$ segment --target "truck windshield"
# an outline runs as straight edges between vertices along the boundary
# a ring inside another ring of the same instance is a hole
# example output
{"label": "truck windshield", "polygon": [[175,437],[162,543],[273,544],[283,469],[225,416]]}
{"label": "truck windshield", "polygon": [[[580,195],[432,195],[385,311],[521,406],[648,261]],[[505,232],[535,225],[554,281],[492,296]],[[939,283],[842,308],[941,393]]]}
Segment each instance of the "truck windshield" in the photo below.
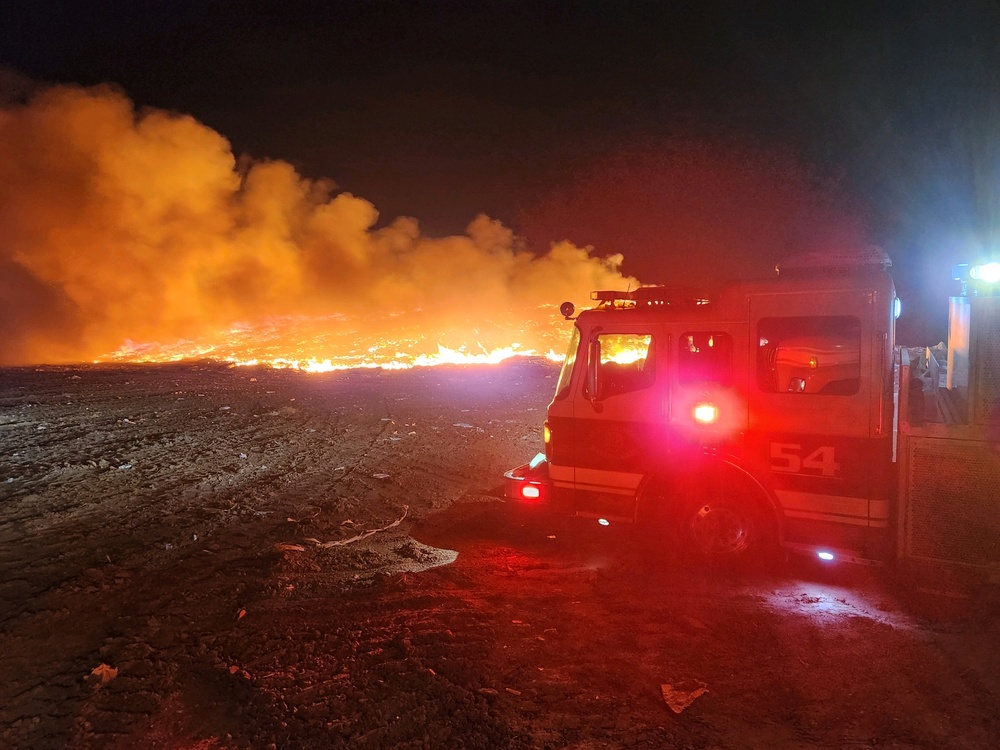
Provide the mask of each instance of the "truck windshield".
{"label": "truck windshield", "polygon": [[556,388],[555,399],[561,399],[567,397],[580,340],[580,331],[574,325],[573,332],[569,346],[559,377]]}

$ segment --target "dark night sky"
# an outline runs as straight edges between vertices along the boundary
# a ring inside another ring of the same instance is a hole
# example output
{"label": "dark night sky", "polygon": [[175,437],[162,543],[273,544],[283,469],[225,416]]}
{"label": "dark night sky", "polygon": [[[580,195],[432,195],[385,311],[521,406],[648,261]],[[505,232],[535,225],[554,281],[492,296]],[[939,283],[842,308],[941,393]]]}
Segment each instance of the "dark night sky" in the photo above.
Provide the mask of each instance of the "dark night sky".
{"label": "dark night sky", "polygon": [[[624,250],[627,271],[660,281],[676,258],[657,251],[655,236],[669,230],[652,220],[643,228],[632,218],[615,225],[616,206],[640,203],[655,215],[657,194],[643,195],[649,173],[623,166],[618,154],[649,155],[650,170],[667,144],[707,140],[758,155],[774,150],[810,166],[810,180],[837,183],[871,228],[872,237],[894,255],[901,289],[925,286],[973,253],[991,252],[996,233],[1000,148],[1000,7],[994,2],[767,3],[375,2],[88,3],[7,1],[0,30],[0,65],[40,81],[118,84],[137,103],[191,114],[229,138],[235,153],[287,160],[308,177],[324,176],[375,204],[386,221],[403,214],[417,217],[428,234],[458,233],[480,212],[502,220],[540,249],[560,234],[603,251]],[[589,207],[599,202],[601,180],[615,184],[607,215],[597,218]]]}

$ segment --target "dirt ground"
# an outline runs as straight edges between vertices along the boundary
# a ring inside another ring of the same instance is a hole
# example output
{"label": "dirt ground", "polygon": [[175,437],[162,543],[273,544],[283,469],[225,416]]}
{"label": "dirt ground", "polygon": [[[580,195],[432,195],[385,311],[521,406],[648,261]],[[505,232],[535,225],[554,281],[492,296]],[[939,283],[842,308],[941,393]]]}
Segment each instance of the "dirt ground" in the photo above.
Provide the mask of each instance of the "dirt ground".
{"label": "dirt ground", "polygon": [[[699,570],[630,529],[525,517],[496,498],[503,471],[533,456],[557,370],[550,363],[524,360],[493,367],[344,372],[325,375],[204,365],[0,370],[0,747],[11,748],[990,748],[1000,747],[1000,670],[997,587],[945,571],[856,568],[825,569],[795,561],[747,570]],[[668,707],[664,692],[694,700],[678,714]]]}

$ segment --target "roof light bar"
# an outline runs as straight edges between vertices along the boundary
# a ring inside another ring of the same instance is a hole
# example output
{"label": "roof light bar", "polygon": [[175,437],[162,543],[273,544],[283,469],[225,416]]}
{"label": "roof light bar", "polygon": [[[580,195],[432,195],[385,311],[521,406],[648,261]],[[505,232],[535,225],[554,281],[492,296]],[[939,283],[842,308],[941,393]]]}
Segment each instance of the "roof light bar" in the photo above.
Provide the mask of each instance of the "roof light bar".
{"label": "roof light bar", "polygon": [[602,302],[611,302],[623,300],[633,300],[632,293],[627,291],[605,290],[596,290],[591,292],[591,300]]}
{"label": "roof light bar", "polygon": [[608,290],[599,290],[591,292],[591,299],[600,302],[602,306],[615,306],[615,302],[632,303],[622,307],[669,305],[673,306],[684,305],[705,305],[710,303],[710,297],[700,291],[692,289],[662,286],[647,286],[628,291]]}

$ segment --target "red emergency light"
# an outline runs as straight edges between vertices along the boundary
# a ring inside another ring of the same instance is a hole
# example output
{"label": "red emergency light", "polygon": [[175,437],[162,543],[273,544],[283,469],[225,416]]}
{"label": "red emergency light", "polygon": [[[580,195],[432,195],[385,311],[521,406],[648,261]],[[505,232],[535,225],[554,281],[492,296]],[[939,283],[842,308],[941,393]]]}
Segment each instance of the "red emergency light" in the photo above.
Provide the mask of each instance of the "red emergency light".
{"label": "red emergency light", "polygon": [[719,409],[714,403],[708,402],[699,402],[694,406],[693,413],[694,420],[698,423],[704,425],[711,425],[717,422],[719,415]]}

